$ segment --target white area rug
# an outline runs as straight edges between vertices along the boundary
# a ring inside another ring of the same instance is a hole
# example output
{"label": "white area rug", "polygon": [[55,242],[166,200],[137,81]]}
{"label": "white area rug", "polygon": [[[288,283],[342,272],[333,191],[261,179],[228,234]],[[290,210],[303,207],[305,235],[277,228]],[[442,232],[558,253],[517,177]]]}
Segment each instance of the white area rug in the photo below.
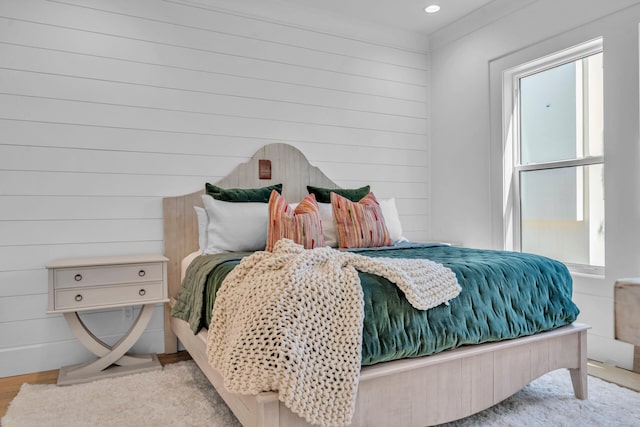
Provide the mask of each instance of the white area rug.
{"label": "white area rug", "polygon": [[[238,422],[193,362],[189,361],[165,366],[164,371],[145,373],[98,381],[93,383],[61,387],[53,385],[23,385],[18,395],[12,402],[2,422],[2,427],[105,426],[191,426],[214,427],[240,426]],[[447,426],[581,426],[640,426],[640,394],[589,376],[589,401],[581,401],[574,398],[568,371],[558,370],[540,378],[504,402],[485,411]]]}

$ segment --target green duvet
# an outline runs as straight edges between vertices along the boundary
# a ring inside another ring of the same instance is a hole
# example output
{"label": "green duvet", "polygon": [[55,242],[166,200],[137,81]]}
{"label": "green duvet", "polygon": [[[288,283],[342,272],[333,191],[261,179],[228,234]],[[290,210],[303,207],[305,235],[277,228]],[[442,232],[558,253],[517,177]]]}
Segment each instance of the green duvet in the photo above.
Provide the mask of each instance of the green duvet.
{"label": "green duvet", "polygon": [[[579,310],[571,300],[572,279],[564,264],[541,256],[516,252],[482,250],[430,244],[401,244],[393,248],[358,250],[358,254],[375,257],[425,258],[452,268],[462,288],[461,294],[447,305],[443,305],[424,311],[413,308],[398,288],[387,280],[370,274],[361,273],[360,277],[363,290],[365,315],[363,333],[362,364],[369,365],[390,360],[427,355],[468,344],[496,341],[529,335],[567,325],[576,320]],[[217,290],[226,276],[247,253],[199,256],[189,267],[175,306],[171,314],[189,322],[194,333],[209,324]]]}

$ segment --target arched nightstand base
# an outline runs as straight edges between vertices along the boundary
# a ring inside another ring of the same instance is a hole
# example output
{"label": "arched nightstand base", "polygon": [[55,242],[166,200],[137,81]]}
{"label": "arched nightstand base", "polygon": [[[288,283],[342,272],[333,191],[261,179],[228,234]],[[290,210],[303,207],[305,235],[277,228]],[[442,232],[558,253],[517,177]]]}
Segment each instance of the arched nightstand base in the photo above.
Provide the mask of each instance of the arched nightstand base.
{"label": "arched nightstand base", "polygon": [[130,328],[120,340],[111,347],[92,334],[79,317],[78,312],[65,312],[64,316],[74,336],[90,351],[99,357],[89,362],[60,368],[57,385],[68,385],[89,382],[99,379],[155,370],[163,368],[155,354],[141,355],[131,355],[125,354],[141,336],[149,322],[153,312],[154,304],[145,304]]}

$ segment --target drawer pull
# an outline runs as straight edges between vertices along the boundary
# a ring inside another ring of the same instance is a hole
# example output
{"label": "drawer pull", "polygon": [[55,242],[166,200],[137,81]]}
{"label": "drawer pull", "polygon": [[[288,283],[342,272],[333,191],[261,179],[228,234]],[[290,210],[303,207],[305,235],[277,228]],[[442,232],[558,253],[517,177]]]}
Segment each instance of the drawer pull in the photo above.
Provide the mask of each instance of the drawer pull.
{"label": "drawer pull", "polygon": [[82,301],[83,297],[81,294],[77,294],[74,299],[75,299],[76,302],[78,302]]}
{"label": "drawer pull", "polygon": [[140,289],[139,291],[139,295],[142,296],[144,296],[146,294],[146,290],[144,289]]}
{"label": "drawer pull", "polygon": [[81,274],[76,274],[74,278],[76,282],[77,281],[81,281],[83,277],[82,276]]}
{"label": "drawer pull", "polygon": [[138,274],[140,277],[144,277],[146,274],[145,270],[140,270],[138,273]]}

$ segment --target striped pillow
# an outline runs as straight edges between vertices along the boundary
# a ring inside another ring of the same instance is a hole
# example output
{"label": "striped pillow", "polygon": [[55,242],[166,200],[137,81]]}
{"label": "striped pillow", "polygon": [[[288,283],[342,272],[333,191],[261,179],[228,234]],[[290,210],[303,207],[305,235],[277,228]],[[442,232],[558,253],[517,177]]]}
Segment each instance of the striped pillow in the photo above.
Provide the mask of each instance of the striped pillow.
{"label": "striped pillow", "polygon": [[384,246],[392,246],[393,242],[390,238],[382,213],[380,206],[372,192],[368,194],[356,203],[349,200],[337,194],[332,192],[330,196],[335,220],[337,225],[340,248],[360,248]]}
{"label": "striped pillow", "polygon": [[322,234],[322,227],[317,203],[314,194],[307,195],[293,210],[287,203],[284,197],[275,190],[273,190],[269,200],[269,222],[266,251],[271,251],[277,241],[283,238],[290,239],[297,243],[302,245],[307,249],[311,249],[324,246]]}

